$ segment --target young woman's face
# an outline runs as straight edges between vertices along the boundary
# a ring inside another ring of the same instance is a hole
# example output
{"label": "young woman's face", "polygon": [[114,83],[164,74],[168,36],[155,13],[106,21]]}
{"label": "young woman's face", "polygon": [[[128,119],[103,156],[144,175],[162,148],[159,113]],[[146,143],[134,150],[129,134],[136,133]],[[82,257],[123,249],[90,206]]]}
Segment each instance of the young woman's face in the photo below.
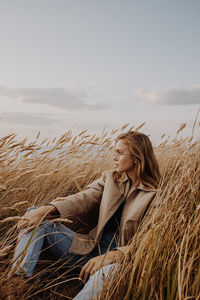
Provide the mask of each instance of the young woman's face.
{"label": "young woman's face", "polygon": [[131,154],[128,146],[122,139],[119,139],[115,145],[114,152],[114,159],[116,171],[119,173],[132,171],[135,164],[135,160]]}

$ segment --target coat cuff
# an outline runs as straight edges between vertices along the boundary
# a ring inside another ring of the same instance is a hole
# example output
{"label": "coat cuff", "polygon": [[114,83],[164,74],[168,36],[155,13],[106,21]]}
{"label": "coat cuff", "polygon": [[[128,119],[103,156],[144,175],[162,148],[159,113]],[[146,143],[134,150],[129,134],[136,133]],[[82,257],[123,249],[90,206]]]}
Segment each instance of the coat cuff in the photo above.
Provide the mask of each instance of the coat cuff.
{"label": "coat cuff", "polygon": [[[50,202],[49,205],[53,205],[57,210],[59,213],[61,218],[66,218],[67,216],[61,212],[65,211],[64,210],[65,205],[64,204],[62,200],[60,199],[62,198],[58,198],[58,201],[57,199]],[[64,201],[66,198],[63,198]]]}

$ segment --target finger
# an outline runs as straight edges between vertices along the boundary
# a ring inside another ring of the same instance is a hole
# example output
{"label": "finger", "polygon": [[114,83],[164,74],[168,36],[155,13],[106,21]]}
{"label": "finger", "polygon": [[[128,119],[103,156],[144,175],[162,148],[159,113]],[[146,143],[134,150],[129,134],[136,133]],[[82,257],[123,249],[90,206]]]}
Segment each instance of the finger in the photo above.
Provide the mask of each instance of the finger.
{"label": "finger", "polygon": [[96,263],[90,271],[90,275],[93,275],[96,271],[100,269],[101,264],[97,263],[99,264]]}
{"label": "finger", "polygon": [[25,233],[29,233],[31,231],[35,229],[36,225],[34,225],[27,227],[27,229],[25,231]]}
{"label": "finger", "polygon": [[80,275],[80,279],[84,280],[85,273],[88,268],[90,265],[92,261],[92,259],[91,259],[82,267],[79,277]]}
{"label": "finger", "polygon": [[27,227],[28,225],[29,224],[25,222],[21,222],[21,220],[17,225],[17,229],[20,230],[23,228]]}
{"label": "finger", "polygon": [[83,280],[85,283],[87,279],[89,276],[91,271],[95,264],[96,263],[92,261],[85,271],[83,279]]}
{"label": "finger", "polygon": [[30,221],[30,218],[22,217],[21,216],[20,220],[17,225],[17,229],[19,230],[23,228],[28,226]]}
{"label": "finger", "polygon": [[88,261],[81,269],[79,276],[80,279],[83,280],[84,274],[88,264],[90,261]]}

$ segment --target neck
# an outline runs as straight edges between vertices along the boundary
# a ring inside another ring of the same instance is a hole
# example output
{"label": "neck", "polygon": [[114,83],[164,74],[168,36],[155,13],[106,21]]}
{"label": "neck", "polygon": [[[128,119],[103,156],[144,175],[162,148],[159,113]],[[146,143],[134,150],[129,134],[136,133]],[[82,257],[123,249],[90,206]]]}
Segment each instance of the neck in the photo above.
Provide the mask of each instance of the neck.
{"label": "neck", "polygon": [[130,170],[132,171],[128,171],[127,174],[131,182],[131,186],[132,185],[136,187],[139,185],[140,181],[137,175],[134,170]]}

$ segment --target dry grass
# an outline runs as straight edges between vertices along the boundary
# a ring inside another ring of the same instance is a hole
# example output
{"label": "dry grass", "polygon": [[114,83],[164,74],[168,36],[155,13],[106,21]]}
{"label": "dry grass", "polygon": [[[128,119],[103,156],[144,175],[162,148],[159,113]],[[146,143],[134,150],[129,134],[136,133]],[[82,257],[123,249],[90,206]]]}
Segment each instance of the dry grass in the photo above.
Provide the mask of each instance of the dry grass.
{"label": "dry grass", "polygon": [[[159,191],[139,231],[134,237],[130,246],[130,251],[123,263],[120,271],[115,279],[106,283],[99,298],[104,299],[200,299],[200,262],[199,258],[200,248],[200,173],[199,139],[195,141],[191,138],[181,139],[178,134],[184,128],[183,124],[177,131],[177,135],[171,143],[163,134],[162,139],[166,138],[155,149],[162,170],[162,179]],[[111,156],[112,141],[120,132],[129,130],[129,124],[125,124],[121,130],[114,130],[99,137],[90,135],[85,130],[75,137],[70,130],[58,139],[40,141],[39,133],[33,142],[28,143],[26,139],[19,142],[15,134],[0,139],[0,162],[1,166],[0,175],[0,261],[1,265],[0,294],[5,300],[5,289],[3,285],[3,281],[8,273],[16,236],[16,222],[30,205],[44,205],[57,197],[64,197],[83,189],[104,171],[113,168]],[[24,299],[68,299],[73,296],[77,289],[76,281],[70,281],[69,270],[62,266],[62,272],[60,272],[61,267],[55,264],[46,264],[41,260],[41,268],[34,277],[34,282],[24,295]],[[82,225],[87,220],[82,220]],[[143,124],[137,128],[138,131]]]}

